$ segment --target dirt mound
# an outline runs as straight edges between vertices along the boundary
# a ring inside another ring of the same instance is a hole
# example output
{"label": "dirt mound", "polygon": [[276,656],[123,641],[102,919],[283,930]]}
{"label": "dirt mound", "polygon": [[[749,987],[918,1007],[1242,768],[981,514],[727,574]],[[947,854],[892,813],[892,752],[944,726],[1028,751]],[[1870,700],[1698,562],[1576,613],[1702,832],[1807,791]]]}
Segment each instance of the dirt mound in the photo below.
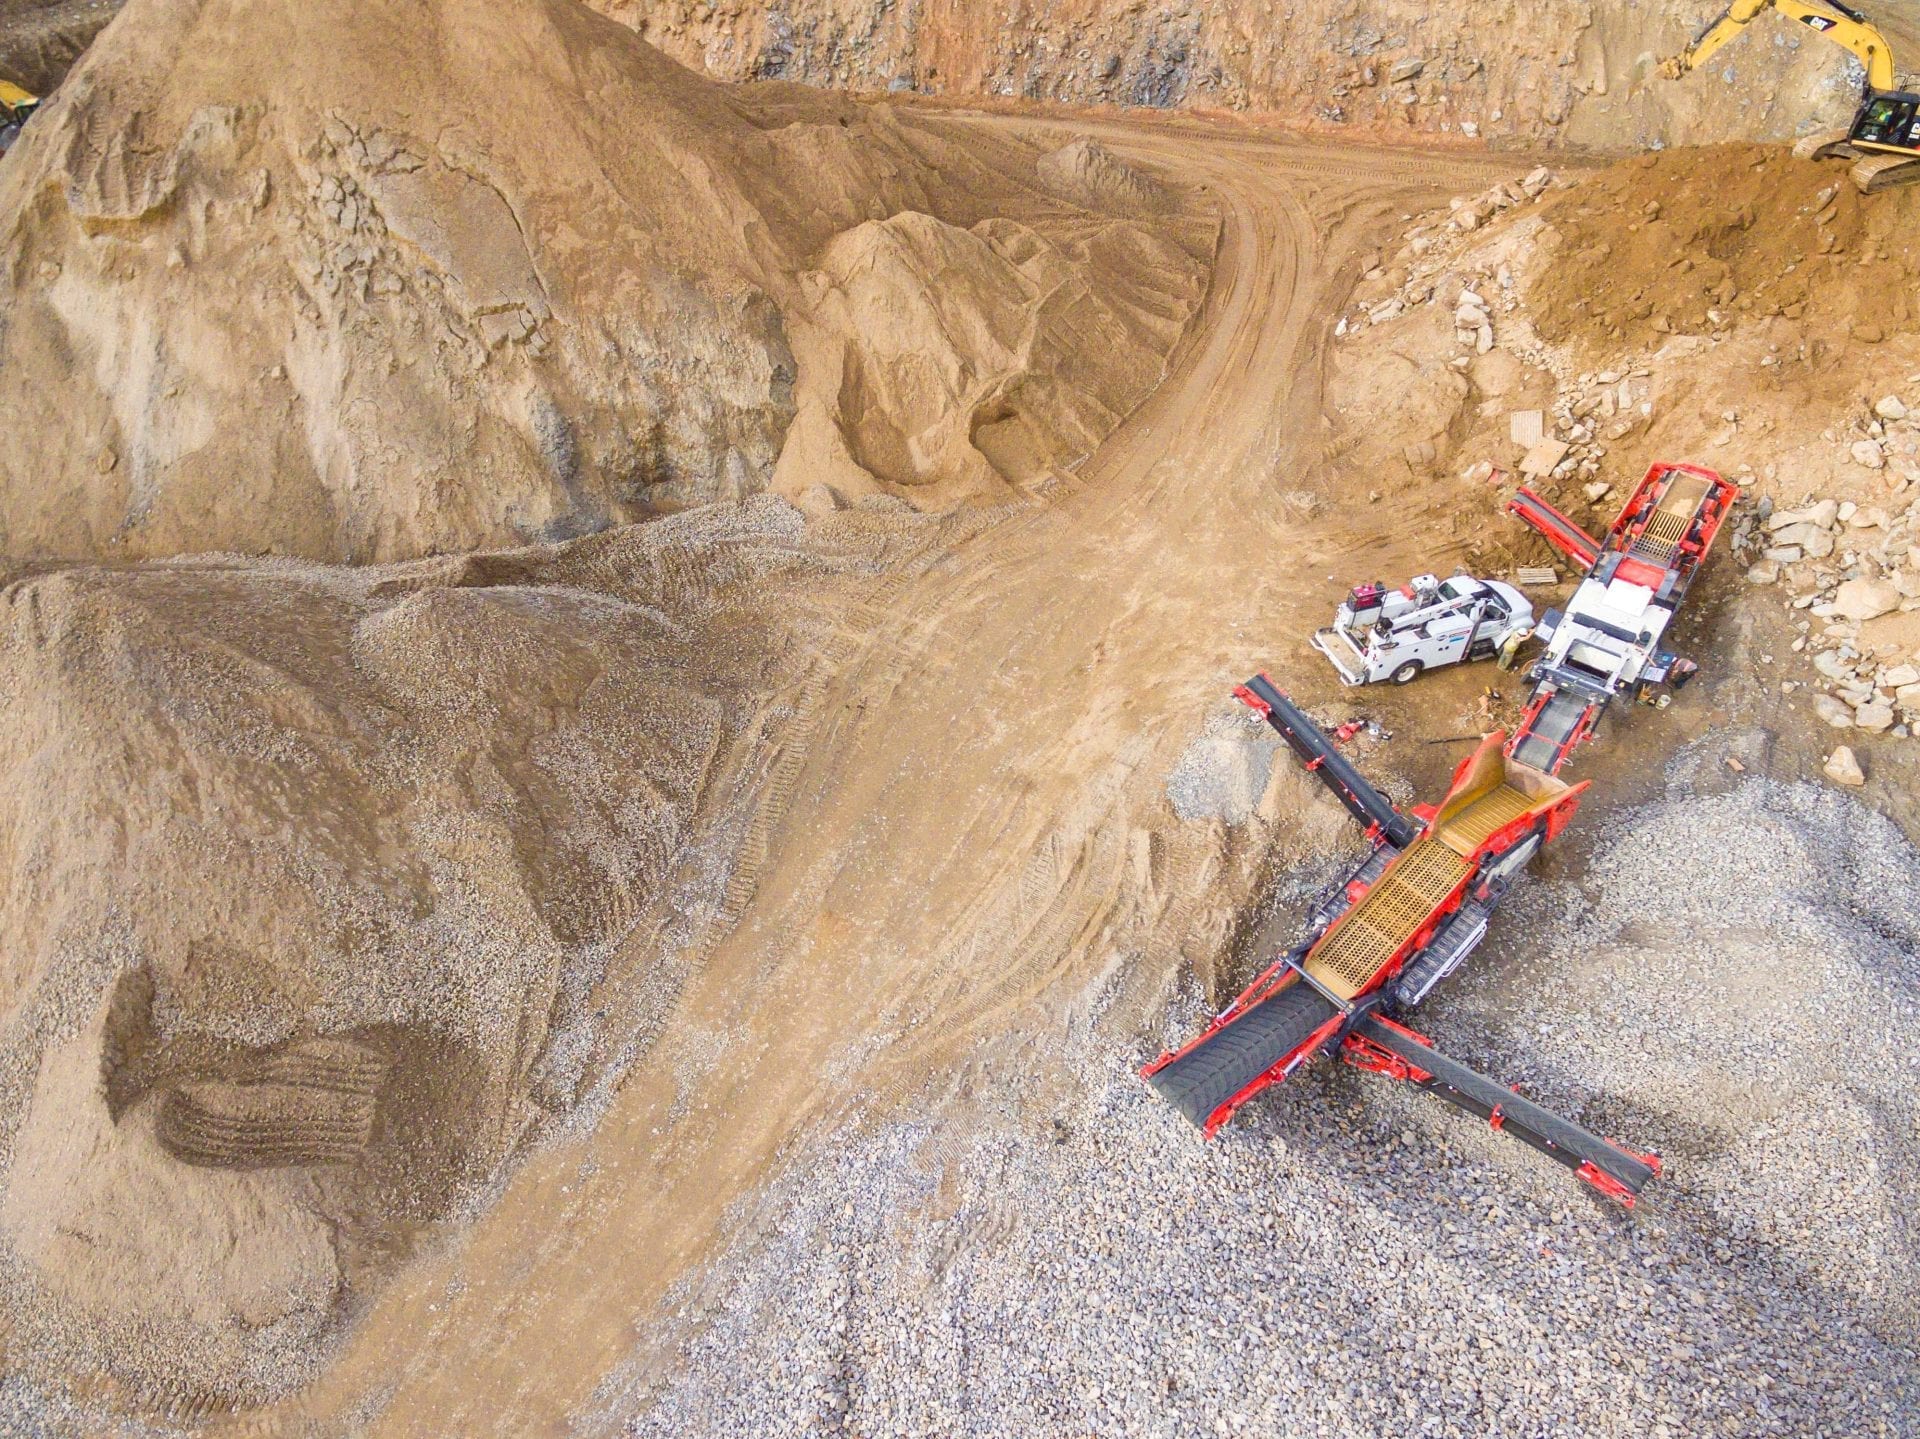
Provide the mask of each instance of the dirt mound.
{"label": "dirt mound", "polygon": [[[568,537],[713,499],[743,498],[768,487],[808,377],[795,362],[796,278],[837,235],[908,212],[966,228],[995,215],[1044,226],[1078,222],[1036,194],[1032,150],[956,139],[952,127],[781,90],[759,106],[698,78],[572,0],[439,0],[427,7],[273,3],[234,8],[139,0],[100,39],[0,172],[1,306],[10,316],[0,335],[0,545],[14,555],[139,557],[225,549],[361,561]],[[1164,356],[1104,350],[1120,379],[1096,378],[1100,407],[1124,409]],[[943,479],[952,498],[981,467],[962,447]],[[1190,301],[1204,254],[1182,257],[1172,288]],[[1062,261],[1098,293],[1108,282],[1078,259]]]}
{"label": "dirt mound", "polygon": [[1041,158],[1038,167],[1041,178],[1066,197],[1094,207],[1118,206],[1127,211],[1168,207],[1174,198],[1164,185],[1113,155],[1111,151],[1094,139],[1082,137]]}
{"label": "dirt mound", "polygon": [[1074,255],[1016,220],[992,219],[965,230],[916,211],[860,226],[834,239],[804,282],[814,296],[798,351],[808,380],[781,476],[858,488],[866,477],[921,506],[939,506],[1040,481],[1056,463],[1086,453],[1150,392],[1202,292],[1190,250],[1141,226],[1101,226],[1078,238]]}
{"label": "dirt mound", "polygon": [[1913,288],[1920,275],[1920,241],[1914,237],[1920,194],[1904,190],[1864,199],[1848,180],[1844,164],[1797,159],[1783,147],[1738,145],[1650,154],[1622,162],[1554,200],[1545,212],[1550,260],[1540,268],[1528,295],[1539,333],[1550,341],[1576,340],[1592,349],[1655,344],[1671,333],[1713,334],[1747,321],[1777,317],[1844,338],[1873,343],[1914,320]]}

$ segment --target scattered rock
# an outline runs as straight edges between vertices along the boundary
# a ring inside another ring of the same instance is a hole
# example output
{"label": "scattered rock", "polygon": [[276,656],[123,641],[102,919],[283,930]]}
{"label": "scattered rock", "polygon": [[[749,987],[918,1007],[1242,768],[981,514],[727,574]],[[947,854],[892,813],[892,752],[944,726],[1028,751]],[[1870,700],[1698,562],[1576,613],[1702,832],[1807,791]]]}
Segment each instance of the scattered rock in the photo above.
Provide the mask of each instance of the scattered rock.
{"label": "scattered rock", "polygon": [[1898,609],[1902,596],[1891,580],[1862,578],[1845,581],[1837,589],[1832,603],[1835,615],[1855,621],[1871,620]]}
{"label": "scattered rock", "polygon": [[1884,701],[1870,700],[1855,706],[1853,723],[1860,729],[1874,733],[1884,732],[1893,725],[1895,718],[1893,707]]}
{"label": "scattered rock", "polygon": [[1841,786],[1856,787],[1864,785],[1865,775],[1852,749],[1845,745],[1839,745],[1823,764],[1823,774]]}
{"label": "scattered rock", "polygon": [[1839,501],[1827,498],[1812,506],[1794,510],[1776,510],[1766,520],[1766,529],[1773,534],[1797,524],[1809,524],[1822,529],[1831,528],[1836,522],[1839,512]]}
{"label": "scattered rock", "polygon": [[1852,729],[1854,722],[1854,712],[1851,706],[1831,695],[1822,694],[1815,697],[1814,704],[1816,715],[1829,726],[1838,729]]}
{"label": "scattered rock", "polygon": [[1749,567],[1746,577],[1749,582],[1758,585],[1772,585],[1780,579],[1781,569],[1779,561],[1764,559]]}
{"label": "scattered rock", "polygon": [[1522,474],[1538,477],[1543,477],[1551,473],[1567,454],[1569,447],[1567,443],[1547,437],[1531,448],[1518,466]]}
{"label": "scattered rock", "polygon": [[1776,546],[1799,546],[1809,558],[1823,558],[1833,552],[1835,541],[1827,530],[1808,521],[1786,527],[1774,533],[1772,537]]}
{"label": "scattered rock", "polygon": [[1909,412],[1907,406],[1896,396],[1890,394],[1881,398],[1874,407],[1875,414],[1884,420],[1900,420],[1906,418]]}
{"label": "scattered rock", "polygon": [[1854,462],[1867,468],[1877,470],[1883,468],[1885,463],[1884,455],[1879,443],[1870,439],[1862,439],[1853,443],[1850,447],[1850,453]]}

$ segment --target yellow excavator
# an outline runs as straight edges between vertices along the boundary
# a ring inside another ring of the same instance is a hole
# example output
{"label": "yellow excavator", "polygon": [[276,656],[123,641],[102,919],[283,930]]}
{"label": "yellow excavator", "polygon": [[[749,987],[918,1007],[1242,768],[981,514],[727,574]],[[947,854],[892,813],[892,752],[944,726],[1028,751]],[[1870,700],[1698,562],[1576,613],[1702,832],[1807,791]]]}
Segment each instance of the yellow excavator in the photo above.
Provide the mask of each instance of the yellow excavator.
{"label": "yellow excavator", "polygon": [[22,127],[38,107],[39,99],[18,86],[0,78],[0,155],[4,155],[16,140]]}
{"label": "yellow excavator", "polygon": [[1659,67],[1664,77],[1679,78],[1705,64],[1713,54],[1742,33],[1747,25],[1768,11],[1777,11],[1850,51],[1866,69],[1863,96],[1850,130],[1843,135],[1810,136],[1795,148],[1804,157],[1852,159],[1852,180],[1864,194],[1920,180],[1920,134],[1915,133],[1920,110],[1920,94],[1899,90],[1891,47],[1883,34],[1861,13],[1836,0],[1734,0],[1685,50]]}

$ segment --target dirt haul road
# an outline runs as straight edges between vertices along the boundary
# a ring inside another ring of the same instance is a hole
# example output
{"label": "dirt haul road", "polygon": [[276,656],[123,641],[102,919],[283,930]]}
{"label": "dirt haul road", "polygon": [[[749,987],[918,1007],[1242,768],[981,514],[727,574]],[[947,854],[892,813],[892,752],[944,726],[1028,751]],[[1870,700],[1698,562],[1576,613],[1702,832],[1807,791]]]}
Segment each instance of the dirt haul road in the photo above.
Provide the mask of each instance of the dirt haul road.
{"label": "dirt haul road", "polygon": [[[635,1068],[593,1136],[533,1153],[463,1243],[417,1264],[373,1307],[323,1378],[276,1410],[215,1424],[217,1429],[333,1432],[349,1419],[375,1433],[562,1433],[630,1354],[669,1285],[715,1248],[797,1136],[854,1111],[927,1100],[928,1080],[955,1072],[982,1040],[1061,1023],[1042,998],[1064,978],[1079,992],[1106,969],[1119,987],[1163,992],[1183,946],[1198,954],[1223,937],[1233,896],[1193,903],[1220,876],[1221,842],[1173,834],[1166,773],[1228,688],[1320,617],[1326,574],[1445,563],[1421,547],[1419,516],[1404,508],[1319,506],[1302,497],[1354,481],[1328,467],[1321,389],[1330,322],[1363,253],[1403,213],[1514,170],[1514,162],[1268,141],[1191,124],[1096,124],[1106,144],[1173,180],[1207,185],[1225,217],[1217,272],[1206,308],[1158,392],[1056,493],[946,551],[910,579],[884,581],[838,643],[846,657],[789,752],[798,756],[739,922],[683,994],[674,1026]],[[1086,130],[980,118],[1069,137]]]}

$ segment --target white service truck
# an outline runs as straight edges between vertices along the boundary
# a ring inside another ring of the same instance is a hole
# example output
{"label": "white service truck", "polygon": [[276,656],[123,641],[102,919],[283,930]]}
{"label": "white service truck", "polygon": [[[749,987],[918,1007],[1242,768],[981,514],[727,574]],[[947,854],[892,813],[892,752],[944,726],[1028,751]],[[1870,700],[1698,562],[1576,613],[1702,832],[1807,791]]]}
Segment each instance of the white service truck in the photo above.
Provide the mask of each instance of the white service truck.
{"label": "white service truck", "polygon": [[1511,653],[1532,631],[1535,616],[1528,600],[1511,585],[1459,574],[1442,581],[1433,575],[1418,576],[1396,590],[1376,582],[1355,587],[1337,610],[1334,624],[1313,634],[1311,644],[1329,659],[1348,686],[1388,680],[1404,684],[1429,669]]}

